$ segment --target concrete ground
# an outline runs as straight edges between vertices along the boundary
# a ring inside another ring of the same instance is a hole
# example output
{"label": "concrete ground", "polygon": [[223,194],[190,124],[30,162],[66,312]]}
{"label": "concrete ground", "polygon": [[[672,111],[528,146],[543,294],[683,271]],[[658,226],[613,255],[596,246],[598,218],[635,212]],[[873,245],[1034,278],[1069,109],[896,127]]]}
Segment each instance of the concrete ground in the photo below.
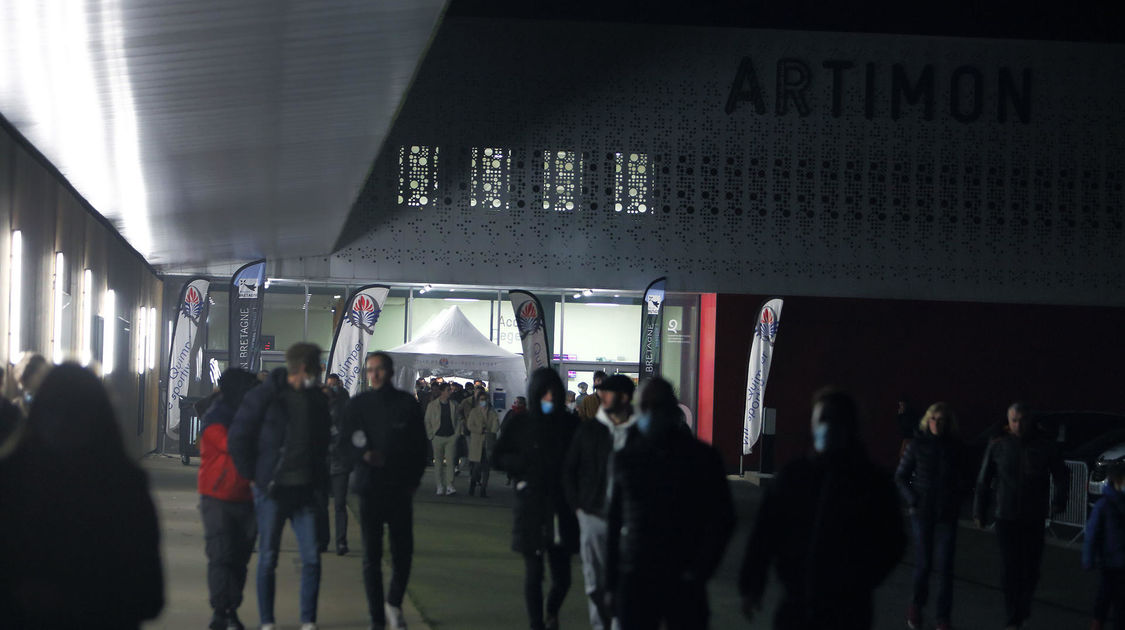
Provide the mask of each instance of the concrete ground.
{"label": "concrete ground", "polygon": [[[460,494],[454,497],[435,497],[429,471],[415,502],[416,550],[406,609],[411,628],[460,629],[527,628],[522,598],[522,560],[509,550],[512,494],[501,473],[494,476],[489,499],[468,497],[465,476],[456,479]],[[186,468],[176,459],[152,457],[142,462],[152,479],[162,526],[168,602],[162,616],[145,628],[202,629],[209,620],[202,535],[195,484],[196,462]],[[963,527],[959,538],[956,574],[954,620],[956,627],[972,629],[1003,628],[1002,602],[999,590],[999,556],[993,534]],[[1089,627],[1088,614],[1097,578],[1080,570],[1077,549],[1049,545],[1045,554],[1043,575],[1029,628],[1076,630]],[[741,523],[720,571],[710,588],[713,628],[769,628],[779,589],[770,588],[762,616],[750,625],[740,615],[736,587],[738,567],[761,492],[759,488],[744,482],[731,483]],[[346,557],[325,554],[319,612],[321,629],[367,628],[366,608],[362,585],[358,528],[348,532],[353,551]],[[903,615],[911,590],[910,554],[877,593],[877,630],[904,629]],[[277,617],[281,628],[299,628],[297,609],[299,569],[294,537],[287,532],[278,571]],[[574,584],[561,615],[562,628],[588,628],[579,562],[575,559],[572,572]],[[257,622],[254,576],[255,557],[251,559],[251,572],[240,614],[249,627]]]}

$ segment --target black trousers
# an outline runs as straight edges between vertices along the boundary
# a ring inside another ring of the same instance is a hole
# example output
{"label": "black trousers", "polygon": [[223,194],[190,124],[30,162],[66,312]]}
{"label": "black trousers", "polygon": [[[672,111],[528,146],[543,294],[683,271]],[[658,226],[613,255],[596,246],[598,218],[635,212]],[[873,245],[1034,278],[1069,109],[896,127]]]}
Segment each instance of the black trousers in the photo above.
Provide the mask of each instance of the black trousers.
{"label": "black trousers", "polygon": [[1106,622],[1112,609],[1116,617],[1115,630],[1125,630],[1125,578],[1125,569],[1101,568],[1099,587],[1094,604],[1094,618],[1099,621]]}
{"label": "black trousers", "polygon": [[204,495],[201,499],[200,506],[204,528],[206,555],[208,559],[207,574],[211,608],[220,615],[237,609],[242,602],[244,585],[246,581],[248,564],[257,534],[257,525],[253,502],[242,503],[225,501]]}
{"label": "black trousers", "polygon": [[616,614],[621,630],[658,630],[662,621],[666,630],[702,630],[707,629],[710,617],[705,585],[697,582],[685,582],[670,576],[658,576],[650,574],[627,574],[622,576],[616,595]]}
{"label": "black trousers", "polygon": [[479,486],[486,491],[490,475],[490,466],[487,457],[482,457],[481,461],[477,462],[470,462],[471,473],[470,482],[470,487],[473,488]]}
{"label": "black trousers", "polygon": [[542,588],[546,568],[545,563],[550,565],[551,582],[546,603],[546,617],[556,617],[571,586],[571,553],[563,547],[552,545],[544,551],[524,554],[525,564],[525,602],[532,630],[542,630],[545,626],[543,592]]}
{"label": "black trousers", "polygon": [[1003,563],[1002,586],[1004,595],[1007,624],[1013,626],[1020,626],[1029,617],[1034,594],[1040,575],[1040,568],[1044,544],[1045,529],[1043,520],[996,520],[996,530]]}
{"label": "black trousers", "polygon": [[331,475],[331,492],[333,501],[335,521],[335,541],[337,546],[347,546],[347,536],[348,514],[347,498],[349,479],[349,472]]}
{"label": "black trousers", "polygon": [[[394,486],[377,485],[367,489],[360,501],[360,518],[364,550],[363,563],[363,576],[372,624],[376,627],[383,627],[385,621],[384,602],[396,607],[402,605],[411,568],[414,545],[413,534],[413,490]],[[384,524],[389,531],[392,573],[390,583],[384,600],[382,569]]]}

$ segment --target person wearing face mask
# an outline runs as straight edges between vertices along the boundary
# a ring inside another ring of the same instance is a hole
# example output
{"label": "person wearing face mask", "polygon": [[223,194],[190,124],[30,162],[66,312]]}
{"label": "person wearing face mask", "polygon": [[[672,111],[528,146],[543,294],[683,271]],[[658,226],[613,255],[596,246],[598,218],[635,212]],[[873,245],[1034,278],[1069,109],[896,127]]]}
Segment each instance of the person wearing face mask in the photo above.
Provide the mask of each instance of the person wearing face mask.
{"label": "person wearing face mask", "polygon": [[605,604],[608,543],[607,506],[606,500],[611,454],[625,445],[627,432],[636,422],[633,406],[634,382],[629,378],[618,373],[602,382],[596,391],[602,402],[594,421],[581,423],[569,448],[563,471],[563,484],[569,505],[575,510],[580,528],[580,549],[591,627],[600,630],[610,627],[612,612]]}
{"label": "person wearing face mask", "polygon": [[576,408],[577,404],[576,399],[576,393],[568,390],[566,393],[566,404],[567,410],[572,412],[576,412]]}
{"label": "person wearing face mask", "polygon": [[915,561],[912,599],[907,609],[907,628],[914,629],[922,627],[922,610],[927,602],[931,568],[935,567],[938,574],[938,590],[936,602],[937,630],[950,630],[953,589],[953,567],[961,502],[969,485],[963,477],[963,448],[957,436],[957,423],[951,408],[945,402],[938,402],[928,408],[914,436],[906,447],[895,476],[895,482],[910,513],[914,537]]}
{"label": "person wearing face mask", "polygon": [[347,406],[350,401],[350,395],[344,388],[341,378],[336,374],[330,374],[325,380],[324,394],[328,397],[331,420],[328,460],[330,480],[330,488],[323,494],[318,527],[321,552],[326,551],[329,540],[328,513],[328,499],[330,494],[333,501],[333,510],[335,521],[335,543],[337,555],[346,555],[349,551],[347,541],[348,511],[347,504],[348,482],[352,467],[347,455],[346,440],[344,433]]}
{"label": "person wearing face mask", "polygon": [[1082,565],[1085,570],[1098,570],[1100,574],[1099,588],[1096,595],[1091,630],[1103,630],[1112,608],[1118,618],[1114,627],[1118,630],[1125,630],[1125,464],[1117,463],[1108,469],[1104,495],[1095,504],[1088,521],[1083,548]]}
{"label": "person wearing face mask", "polygon": [[[507,422],[497,444],[493,462],[495,467],[511,474],[516,482],[512,550],[523,555],[525,562],[525,602],[533,630],[550,630],[559,628],[558,615],[571,583],[570,559],[578,549],[578,524],[574,513],[568,505],[562,485],[562,469],[567,449],[577,429],[579,420],[563,406],[565,391],[558,373],[549,368],[540,368],[532,374],[528,387],[529,409]],[[542,591],[545,569],[550,564],[551,582],[545,610]]]}
{"label": "person wearing face mask", "polygon": [[[607,606],[611,606],[621,630],[701,630],[707,628],[710,615],[705,586],[717,569],[735,526],[736,517],[725,471],[717,451],[696,439],[684,425],[673,388],[669,382],[656,377],[646,382],[640,396],[640,412],[633,426],[626,430],[625,444],[610,456],[611,476],[609,495],[606,580]],[[604,402],[614,402],[604,391],[617,385],[613,375],[597,389]]]}
{"label": "person wearing face mask", "polygon": [[327,484],[328,471],[327,460],[331,421],[328,399],[317,385],[321,371],[319,346],[297,342],[286,353],[286,367],[274,370],[268,380],[247,393],[235,415],[229,434],[228,447],[239,474],[251,480],[259,533],[257,583],[259,614],[263,630],[274,630],[275,575],[284,523],[290,521],[297,538],[301,562],[300,610],[302,630],[315,630],[321,570],[317,536],[317,492]]}
{"label": "person wearing face mask", "polygon": [[469,413],[466,424],[470,435],[469,450],[470,470],[471,468],[469,496],[474,496],[479,485],[481,498],[487,498],[487,486],[490,475],[490,458],[495,450],[496,436],[499,430],[499,418],[497,413],[491,406],[488,394],[482,390],[478,390],[475,397],[476,405]]}
{"label": "person wearing face mask", "polygon": [[752,621],[758,612],[772,565],[785,591],[772,623],[776,630],[865,630],[873,627],[873,592],[901,560],[906,544],[896,491],[889,476],[872,463],[861,440],[857,407],[850,395],[835,389],[823,389],[813,398],[812,421],[815,454],[787,465],[767,489],[741,567],[739,586],[744,614]]}

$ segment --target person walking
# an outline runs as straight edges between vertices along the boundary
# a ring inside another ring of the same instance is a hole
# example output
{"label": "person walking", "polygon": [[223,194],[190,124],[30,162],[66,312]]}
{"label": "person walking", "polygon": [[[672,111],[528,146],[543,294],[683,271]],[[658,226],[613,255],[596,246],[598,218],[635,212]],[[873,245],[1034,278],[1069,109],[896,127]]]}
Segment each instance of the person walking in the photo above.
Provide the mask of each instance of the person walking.
{"label": "person walking", "polygon": [[244,395],[259,384],[256,375],[238,368],[229,368],[219,378],[220,395],[203,415],[201,432],[199,438],[200,462],[198,477],[198,491],[200,495],[200,508],[204,529],[205,549],[208,560],[207,579],[212,611],[210,630],[243,630],[244,626],[238,618],[237,611],[242,602],[247,570],[257,532],[252,493],[249,480],[238,474],[228,448],[228,432]]}
{"label": "person walking", "polygon": [[911,518],[914,539],[915,563],[913,578],[913,596],[906,615],[908,629],[922,628],[922,613],[928,598],[931,568],[935,568],[939,579],[936,606],[937,630],[950,630],[953,591],[954,559],[960,509],[967,485],[962,478],[963,448],[958,438],[956,419],[948,404],[939,401],[928,408],[914,437],[906,448],[895,475],[895,480]]}
{"label": "person walking", "polygon": [[[992,441],[986,450],[977,480],[973,516],[978,527],[983,526],[989,512],[992,483],[996,480],[995,527],[1003,564],[1002,580],[1007,628],[1018,630],[1030,616],[1032,600],[1038,582],[1045,535],[1044,521],[1049,515],[1063,512],[1068,498],[1068,472],[1055,444],[1041,435],[1027,406],[1022,403],[1014,403],[1008,409],[1006,434]],[[1054,483],[1054,499],[1050,506],[1050,482]]]}
{"label": "person walking", "polygon": [[[602,406],[598,395],[593,396],[587,396],[577,407],[578,416],[583,420],[590,420],[596,417],[598,409]],[[593,387],[596,395],[599,386],[603,383],[607,376],[603,370],[597,370],[593,376]]]}
{"label": "person walking", "polygon": [[1085,535],[1082,564],[1084,569],[1100,571],[1100,580],[1094,606],[1094,618],[1090,630],[1104,630],[1111,608],[1116,616],[1115,630],[1125,630],[1125,464],[1118,463],[1109,468],[1103,496],[1097,501],[1089,518]]}
{"label": "person walking", "polygon": [[[705,586],[717,569],[734,530],[736,518],[725,471],[717,451],[693,437],[683,424],[672,385],[659,377],[647,381],[641,393],[640,413],[634,426],[627,429],[625,446],[611,456],[613,475],[609,493],[606,589],[621,630],[701,630],[708,627],[710,614]],[[599,394],[615,385],[613,376],[602,383]]]}
{"label": "person walking", "polygon": [[456,464],[456,446],[461,427],[457,419],[457,405],[452,401],[449,384],[442,383],[435,386],[439,396],[430,403],[426,411],[424,420],[427,437],[433,446],[433,450],[437,495],[451,496],[457,494],[454,485],[454,468]]}
{"label": "person walking", "polygon": [[75,628],[102,630],[137,630],[143,621],[156,618],[165,605],[160,546],[160,530],[147,476],[124,446],[112,402],[98,375],[76,364],[66,363],[43,372],[29,409],[25,436],[18,449],[0,464],[0,628],[16,630]]}
{"label": "person walking", "polygon": [[228,438],[229,448],[239,474],[251,480],[259,532],[259,557],[257,575],[258,607],[263,630],[274,630],[275,576],[283,526],[288,520],[296,534],[301,562],[300,613],[303,630],[315,630],[321,571],[317,534],[318,491],[327,483],[327,454],[331,421],[327,398],[317,386],[321,370],[319,346],[297,342],[286,353],[286,367],[273,370],[269,379],[246,394],[235,416]]}
{"label": "person walking", "polygon": [[322,552],[327,549],[329,535],[328,528],[328,495],[331,495],[333,503],[335,548],[338,556],[346,555],[349,550],[347,539],[348,515],[347,501],[349,478],[352,471],[344,428],[347,406],[350,401],[350,396],[337,374],[330,374],[326,379],[325,393],[328,399],[331,421],[328,460],[330,483],[329,492],[322,498],[320,546]]}
{"label": "person walking", "polygon": [[752,621],[759,610],[772,565],[785,591],[772,623],[776,630],[868,630],[873,624],[873,592],[900,561],[906,544],[898,498],[890,477],[871,462],[861,441],[858,413],[854,400],[842,391],[827,389],[818,392],[813,400],[811,421],[815,454],[787,465],[766,492],[743,560],[739,581],[744,613]]}
{"label": "person walking", "polygon": [[[564,457],[578,425],[578,419],[564,408],[564,388],[558,373],[549,368],[541,368],[532,373],[528,388],[529,410],[509,420],[497,443],[494,461],[496,468],[512,474],[516,484],[512,549],[525,558],[525,602],[532,630],[553,630],[559,627],[558,615],[571,583],[570,559],[578,549],[578,527],[576,517],[567,504],[561,481]],[[551,582],[545,609],[542,590],[545,570],[549,563]]]}
{"label": "person walking", "polygon": [[589,387],[588,383],[584,382],[578,382],[578,392],[576,398],[576,402],[579,403],[589,395]]}
{"label": "person walking", "polygon": [[637,421],[633,409],[633,395],[636,387],[631,379],[623,375],[615,375],[602,383],[597,395],[603,400],[594,422],[581,422],[568,451],[563,470],[563,485],[569,505],[576,511],[580,529],[580,553],[586,590],[591,627],[597,630],[609,629],[613,611],[606,604],[606,574],[608,547],[607,498],[610,459],[613,453],[624,446],[628,430]]}
{"label": "person walking", "polygon": [[470,435],[469,456],[471,470],[469,495],[473,497],[478,486],[481,498],[488,498],[487,487],[490,475],[490,459],[495,450],[495,446],[499,429],[499,418],[497,413],[492,407],[487,393],[482,389],[476,393],[476,407],[469,412],[466,425]]}
{"label": "person walking", "polygon": [[[345,432],[351,460],[355,462],[360,483],[356,491],[360,496],[360,518],[364,547],[363,576],[372,628],[406,628],[402,606],[411,569],[413,550],[413,498],[425,471],[426,437],[421,411],[411,395],[392,386],[394,364],[389,354],[377,352],[368,355],[365,362],[365,372],[371,389],[356,396],[348,406]],[[388,527],[391,556],[391,580],[384,598],[382,574],[383,536],[384,526]]]}

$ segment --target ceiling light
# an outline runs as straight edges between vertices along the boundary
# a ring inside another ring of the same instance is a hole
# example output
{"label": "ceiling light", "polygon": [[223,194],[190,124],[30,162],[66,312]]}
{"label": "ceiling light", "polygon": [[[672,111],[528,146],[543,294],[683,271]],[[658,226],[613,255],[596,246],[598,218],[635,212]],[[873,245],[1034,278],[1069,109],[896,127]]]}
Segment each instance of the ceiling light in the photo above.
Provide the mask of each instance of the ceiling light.
{"label": "ceiling light", "polygon": [[582,293],[582,295],[588,297],[593,295],[593,291],[589,289],[585,289]]}
{"label": "ceiling light", "polygon": [[342,299],[340,298],[343,297],[339,294],[335,294],[337,295],[333,295],[333,299],[336,300]]}
{"label": "ceiling light", "polygon": [[81,294],[80,321],[80,361],[83,366],[89,366],[92,359],[92,348],[93,294],[93,271],[88,268],[84,270]]}
{"label": "ceiling light", "polygon": [[113,373],[115,366],[115,352],[116,316],[115,293],[111,288],[105,292],[103,303],[103,324],[104,328],[102,366],[104,375],[107,376]]}
{"label": "ceiling light", "polygon": [[52,359],[55,364],[60,364],[63,360],[63,343],[62,345],[64,283],[65,279],[65,257],[62,251],[56,252],[53,287],[53,296],[54,300],[52,335]]}
{"label": "ceiling light", "polygon": [[266,282],[264,284],[264,288],[268,290],[271,287],[272,279],[267,278]]}
{"label": "ceiling light", "polygon": [[9,362],[13,364],[19,363],[21,352],[22,266],[22,236],[21,231],[17,230],[11,233],[10,260],[9,299]]}
{"label": "ceiling light", "polygon": [[580,292],[573,294],[572,298],[573,297],[575,299],[579,299],[584,295]]}

